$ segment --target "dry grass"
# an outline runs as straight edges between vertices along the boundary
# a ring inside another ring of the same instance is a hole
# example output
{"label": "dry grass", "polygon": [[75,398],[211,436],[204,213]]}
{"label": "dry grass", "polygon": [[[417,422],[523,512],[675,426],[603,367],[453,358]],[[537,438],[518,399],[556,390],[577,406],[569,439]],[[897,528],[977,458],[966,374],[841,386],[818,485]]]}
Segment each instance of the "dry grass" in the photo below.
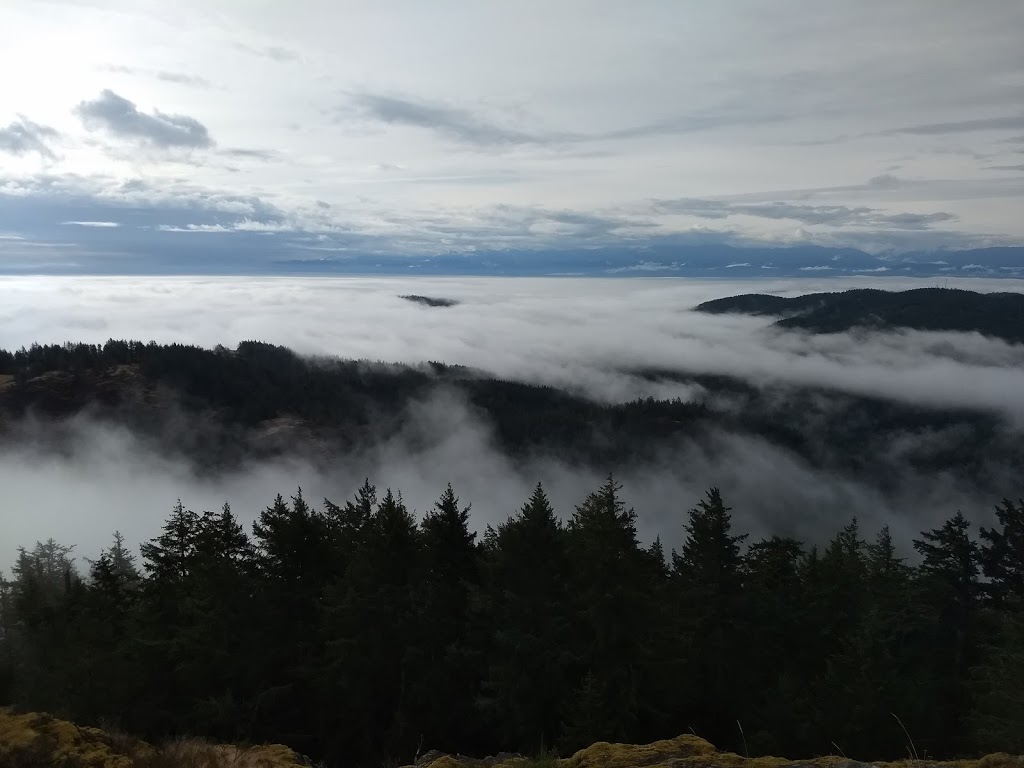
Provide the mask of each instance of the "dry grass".
{"label": "dry grass", "polygon": [[229,745],[216,745],[193,739],[183,739],[168,744],[144,758],[136,761],[133,768],[281,768],[301,765],[295,753],[290,749],[281,745],[268,745],[245,748]]}

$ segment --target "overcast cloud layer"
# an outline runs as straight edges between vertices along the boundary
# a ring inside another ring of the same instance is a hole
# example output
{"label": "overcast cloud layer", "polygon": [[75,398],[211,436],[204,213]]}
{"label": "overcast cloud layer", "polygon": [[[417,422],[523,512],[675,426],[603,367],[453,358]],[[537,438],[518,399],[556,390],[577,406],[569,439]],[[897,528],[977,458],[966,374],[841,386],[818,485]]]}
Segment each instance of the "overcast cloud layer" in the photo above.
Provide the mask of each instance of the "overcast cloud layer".
{"label": "overcast cloud layer", "polygon": [[[635,280],[259,278],[19,278],[0,278],[0,347],[70,340],[102,342],[111,337],[234,347],[242,339],[256,339],[287,345],[301,352],[414,363],[430,359],[479,367],[503,377],[567,387],[606,402],[649,396],[700,399],[710,395],[696,387],[640,379],[629,372],[641,367],[739,376],[761,384],[808,384],[916,404],[976,407],[1000,415],[1009,430],[1024,430],[1024,348],[971,334],[906,332],[815,336],[769,329],[770,319],[706,315],[689,311],[702,300],[754,291],[787,295],[868,285],[899,289],[930,285],[935,281],[866,278],[731,282],[642,279]],[[422,512],[450,480],[474,509],[476,526],[499,522],[521,504],[536,480],[544,480],[563,515],[601,480],[601,469],[568,468],[549,456],[516,467],[493,446],[488,426],[460,402],[443,396],[410,405],[405,428],[415,434],[366,448],[325,474],[298,457],[247,467],[220,478],[197,478],[188,466],[144,445],[128,433],[82,421],[78,449],[70,458],[41,454],[23,445],[7,445],[0,455],[0,476],[8,502],[0,521],[0,545],[7,547],[51,535],[82,544],[84,554],[94,553],[116,527],[135,542],[152,535],[176,498],[197,508],[212,508],[228,499],[243,518],[251,519],[274,495],[300,483],[311,498],[345,499],[366,476],[401,489],[410,503]],[[857,513],[867,529],[890,522],[903,541],[958,508],[985,520],[995,500],[951,477],[905,473],[898,492],[883,494],[867,482],[821,472],[776,446],[724,433],[699,451],[694,445],[622,476],[645,538],[679,544],[681,515],[712,483],[722,486],[743,527],[754,534],[791,533],[817,540],[831,535],[846,513]],[[948,284],[976,289],[1024,291],[1024,280],[950,280]],[[430,308],[398,298],[410,292],[459,300],[454,307]],[[1019,493],[1019,478],[1006,476],[999,493]]]}
{"label": "overcast cloud layer", "polygon": [[850,246],[877,252],[1024,244],[1024,61],[1020,43],[1024,6],[1016,0],[865,2],[648,0],[626,4],[604,0],[397,3],[309,0],[291,4],[187,0],[174,4],[112,0],[8,0],[0,5],[0,70],[13,75],[0,78],[0,271],[181,272],[263,272],[281,270],[281,261],[332,262],[352,254],[390,256],[723,242]]}

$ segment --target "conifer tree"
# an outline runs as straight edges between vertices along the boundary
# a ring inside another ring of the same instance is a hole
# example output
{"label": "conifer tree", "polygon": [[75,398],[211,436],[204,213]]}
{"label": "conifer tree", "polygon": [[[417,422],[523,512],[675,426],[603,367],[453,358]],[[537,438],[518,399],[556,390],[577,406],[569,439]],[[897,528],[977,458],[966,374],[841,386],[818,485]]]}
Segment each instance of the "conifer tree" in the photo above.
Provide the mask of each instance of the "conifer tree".
{"label": "conifer tree", "polygon": [[984,574],[988,578],[987,591],[996,600],[1011,599],[1017,608],[1024,608],[1024,498],[1015,503],[1005,498],[995,509],[999,526],[991,529],[979,528],[979,536],[982,541],[980,549],[980,559]]}
{"label": "conifer tree", "polygon": [[641,668],[647,661],[647,626],[652,613],[648,560],[637,539],[635,510],[626,506],[620,495],[621,485],[610,475],[600,489],[589,494],[577,507],[568,526],[568,535],[574,604],[572,617],[576,641],[570,647],[575,658],[571,670],[577,683],[565,713],[566,727],[562,747],[569,750],[577,749],[596,734],[587,731],[596,723],[603,723],[604,739],[625,741],[634,730],[641,694]]}
{"label": "conifer tree", "polygon": [[920,599],[927,618],[921,650],[927,657],[929,668],[928,712],[929,718],[928,730],[934,734],[933,750],[947,754],[961,753],[968,745],[969,669],[975,664],[977,651],[976,618],[981,587],[979,580],[979,547],[969,536],[970,523],[960,511],[939,528],[924,532],[913,543],[922,559],[919,569]]}
{"label": "conifer tree", "polygon": [[306,503],[300,488],[289,504],[279,493],[273,504],[263,509],[253,524],[254,562],[258,585],[254,599],[257,613],[268,618],[254,629],[253,647],[259,649],[252,665],[257,669],[254,687],[257,691],[254,718],[274,735],[275,740],[290,743],[300,750],[315,741],[314,729],[318,720],[319,703],[314,695],[319,683],[317,671],[323,652],[322,634],[312,630],[319,621],[325,592],[335,580],[335,565],[328,517]]}
{"label": "conifer tree", "polygon": [[11,600],[16,630],[11,636],[17,650],[16,673],[20,680],[31,683],[30,687],[15,686],[16,695],[24,704],[46,710],[60,709],[73,705],[75,681],[71,673],[78,654],[73,614],[81,597],[81,585],[71,553],[75,546],[63,545],[50,538],[37,544],[30,550],[19,548],[13,569],[14,579],[11,588]]}
{"label": "conifer tree", "polygon": [[226,502],[218,512],[204,512],[199,520],[193,575],[194,585],[188,599],[191,619],[182,630],[182,651],[184,658],[178,672],[179,678],[186,680],[194,703],[190,731],[199,735],[224,739],[246,738],[239,698],[250,694],[253,631],[252,576],[254,569],[254,549],[245,531]]}
{"label": "conifer tree", "polygon": [[740,546],[747,536],[733,534],[730,511],[725,505],[718,488],[713,486],[688,514],[688,520],[684,527],[686,535],[681,552],[672,554],[674,580],[679,598],[680,641],[686,649],[684,672],[688,691],[701,700],[701,711],[694,714],[696,725],[713,739],[721,742],[735,733],[735,691],[740,682],[737,673],[742,667],[742,648],[738,642],[743,635],[743,615],[741,610],[742,562]]}
{"label": "conifer tree", "polygon": [[326,521],[331,534],[334,563],[333,574],[335,579],[342,577],[350,562],[363,539],[368,524],[378,503],[376,489],[366,477],[363,484],[357,491],[355,498],[347,501],[341,507],[325,499],[325,511]]}
{"label": "conifer tree", "polygon": [[162,588],[180,588],[190,574],[193,565],[199,529],[199,516],[194,512],[185,508],[179,499],[163,527],[161,534],[155,539],[142,545],[141,550],[144,561],[144,569],[151,578],[153,584]]}
{"label": "conifer tree", "polygon": [[410,691],[415,682],[411,663],[419,636],[414,595],[415,580],[420,570],[420,535],[416,523],[399,496],[388,489],[366,524],[361,544],[342,580],[328,590],[323,618],[326,644],[320,697],[334,703],[320,714],[327,738],[325,746],[328,756],[340,761],[375,763],[404,754],[408,759],[422,733],[414,727],[415,713],[411,710]]}
{"label": "conifer tree", "polygon": [[[781,747],[802,740],[807,719],[803,711],[807,687],[803,669],[806,662],[808,632],[794,632],[794,627],[806,627],[806,593],[801,571],[805,553],[802,542],[791,538],[774,536],[750,545],[744,557],[744,586],[743,611],[750,634],[757,636],[757,642],[748,642],[739,662],[744,682],[751,694],[743,699],[750,706],[738,715],[746,725],[748,746],[752,754],[774,754],[782,751]],[[788,701],[787,707],[778,707],[778,701]]]}
{"label": "conifer tree", "polygon": [[564,650],[569,641],[568,602],[568,557],[564,527],[556,516],[539,482],[529,499],[516,515],[498,527],[489,553],[488,590],[490,595],[489,622],[494,628],[494,642],[484,686],[485,702],[505,748],[521,750],[526,746],[535,751],[556,743],[561,712],[561,700],[566,682]]}
{"label": "conifer tree", "polygon": [[[455,750],[461,733],[463,743],[471,742],[480,735],[466,728],[466,723],[475,720],[475,704],[484,663],[473,605],[480,581],[480,556],[475,541],[476,534],[469,530],[469,506],[461,507],[452,487],[449,483],[441,496],[421,521],[422,569],[417,590],[419,641],[415,645],[415,667],[417,683],[412,693],[418,724],[428,741],[437,748]],[[431,704],[439,698],[445,702],[444,708]]]}

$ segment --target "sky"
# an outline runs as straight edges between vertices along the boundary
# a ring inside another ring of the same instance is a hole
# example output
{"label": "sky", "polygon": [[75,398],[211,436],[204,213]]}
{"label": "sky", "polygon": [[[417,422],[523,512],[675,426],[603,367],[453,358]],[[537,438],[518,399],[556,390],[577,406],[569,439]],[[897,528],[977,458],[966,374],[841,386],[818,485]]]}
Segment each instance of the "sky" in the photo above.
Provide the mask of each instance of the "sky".
{"label": "sky", "polygon": [[270,272],[290,266],[415,255],[548,252],[578,249],[815,244],[885,253],[1024,244],[1024,6],[1016,0],[862,0],[857,2],[650,0],[629,3],[595,0],[462,2],[210,0],[4,0],[0,10],[0,272]]}
{"label": "sky", "polygon": [[[728,396],[684,380],[638,376],[639,369],[732,376],[783,397],[796,391],[794,411],[812,419],[821,396],[807,404],[807,386],[838,397],[845,393],[928,409],[974,409],[995,416],[1010,445],[1019,445],[1024,428],[1024,347],[973,333],[860,332],[814,335],[771,328],[772,318],[693,313],[699,302],[749,291],[750,282],[658,279],[493,278],[0,276],[0,348],[71,340],[101,343],[112,337],[232,347],[249,338],[288,346],[302,353],[412,364],[438,360],[484,370],[499,378],[557,386],[602,402],[677,397],[729,410]],[[460,398],[442,392],[405,403],[397,417],[403,431],[383,441],[365,441],[351,454],[313,463],[297,438],[295,454],[246,463],[217,476],[197,472],[187,458],[86,411],[57,426],[39,417],[3,424],[7,439],[0,440],[0,480],[6,499],[0,519],[0,572],[8,567],[16,546],[51,537],[78,545],[78,557],[94,557],[118,528],[133,546],[154,536],[177,498],[194,509],[217,509],[226,501],[248,523],[277,495],[301,487],[311,501],[348,499],[365,478],[401,491],[411,508],[422,514],[450,481],[472,509],[475,529],[502,522],[525,502],[537,481],[543,481],[559,513],[567,517],[587,493],[599,486],[609,468],[574,465],[547,454],[516,461],[503,454],[489,421]],[[620,474],[627,500],[638,509],[640,534],[647,543],[660,535],[668,548],[681,544],[683,513],[712,485],[720,486],[742,529],[754,538],[781,533],[823,543],[854,513],[870,533],[887,522],[902,543],[959,510],[978,523],[989,524],[997,499],[1021,495],[1019,471],[996,456],[983,479],[922,469],[913,459],[924,450],[941,451],[966,439],[956,430],[908,429],[885,447],[882,459],[901,479],[893,485],[862,473],[820,469],[780,445],[723,428],[709,437],[700,435]],[[870,286],[897,290],[933,285],[933,281],[887,277],[818,278],[761,281],[759,290],[784,295]],[[1024,279],[950,279],[950,287],[1024,292]],[[167,419],[186,435],[210,427],[183,410]],[[455,299],[455,306],[431,308],[399,298],[410,293]],[[71,444],[52,449],[54,437],[71,434]]]}

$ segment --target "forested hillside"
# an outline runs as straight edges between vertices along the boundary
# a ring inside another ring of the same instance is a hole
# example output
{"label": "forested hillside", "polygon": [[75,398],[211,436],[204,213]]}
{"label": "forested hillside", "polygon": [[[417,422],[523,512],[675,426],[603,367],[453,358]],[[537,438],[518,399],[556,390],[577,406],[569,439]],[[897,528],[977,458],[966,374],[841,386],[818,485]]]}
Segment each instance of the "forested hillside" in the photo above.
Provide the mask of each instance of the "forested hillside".
{"label": "forested hillside", "polygon": [[714,314],[733,313],[780,316],[775,325],[781,328],[796,328],[818,333],[835,333],[857,328],[887,329],[906,328],[919,330],[976,332],[1013,343],[1024,343],[1024,293],[980,293],[967,290],[939,288],[921,288],[904,291],[891,291],[876,289],[857,289],[831,293],[813,293],[792,297],[758,294],[750,294],[718,299],[698,305],[695,310]]}
{"label": "forested hillside", "polygon": [[599,740],[644,742],[690,730],[725,748],[797,756],[842,752],[876,759],[906,757],[909,731],[917,751],[932,758],[1022,749],[1024,657],[1024,502],[1001,501],[995,527],[974,530],[959,512],[913,540],[914,563],[902,559],[888,529],[866,532],[850,519],[822,549],[777,536],[754,542],[733,527],[728,503],[714,487],[701,500],[679,499],[680,550],[641,546],[628,496],[611,477],[559,520],[540,485],[514,516],[477,539],[470,530],[470,509],[449,486],[417,524],[398,490],[364,485],[349,502],[314,504],[301,495],[275,499],[246,531],[229,508],[198,513],[177,504],[137,559],[119,536],[95,561],[73,562],[72,542],[45,541],[19,550],[12,581],[3,584],[0,619],[0,700],[90,723],[108,722],[158,741],[179,733],[230,741],[281,742],[332,765],[394,765],[428,749],[476,754],[557,749],[562,755]]}
{"label": "forested hillside", "polygon": [[[619,470],[663,457],[683,443],[706,445],[714,434],[748,435],[791,451],[813,466],[863,474],[884,485],[909,466],[916,471],[944,471],[988,488],[994,470],[1024,471],[1024,442],[993,412],[951,407],[930,407],[844,393],[821,387],[797,386],[667,370],[632,370],[630,374],[661,385],[681,385],[693,394],[689,399],[646,399],[613,403],[597,402],[583,393],[494,378],[485,372],[433,362],[416,366],[326,358],[305,358],[286,348],[258,342],[242,342],[235,350],[112,340],[104,344],[37,345],[14,352],[0,351],[0,430],[16,436],[20,416],[60,419],[80,413],[125,425],[152,440],[162,453],[176,453],[209,472],[255,457],[301,451],[328,465],[340,455],[399,434],[408,404],[442,392],[455,395],[486,423],[502,451],[515,459],[538,454],[556,456],[561,461]],[[46,439],[59,440],[60,430],[51,430]]]}

